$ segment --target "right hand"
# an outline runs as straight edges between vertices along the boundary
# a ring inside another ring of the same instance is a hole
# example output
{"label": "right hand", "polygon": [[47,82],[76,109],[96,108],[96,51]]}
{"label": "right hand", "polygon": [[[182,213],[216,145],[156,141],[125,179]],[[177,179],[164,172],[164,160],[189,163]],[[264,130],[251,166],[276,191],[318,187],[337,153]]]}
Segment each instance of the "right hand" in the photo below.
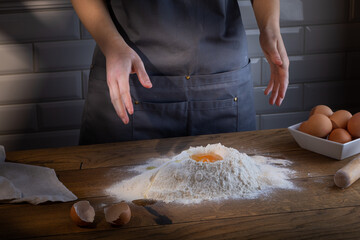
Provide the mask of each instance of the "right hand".
{"label": "right hand", "polygon": [[126,44],[120,44],[117,46],[113,47],[111,52],[106,55],[106,60],[107,82],[109,89],[111,101],[115,109],[117,114],[125,124],[129,124],[129,119],[128,114],[132,115],[134,111],[131,97],[130,93],[129,78],[129,74],[136,73],[141,84],[146,88],[151,88],[152,84],[149,77],[146,72],[144,65],[142,61],[136,52]]}

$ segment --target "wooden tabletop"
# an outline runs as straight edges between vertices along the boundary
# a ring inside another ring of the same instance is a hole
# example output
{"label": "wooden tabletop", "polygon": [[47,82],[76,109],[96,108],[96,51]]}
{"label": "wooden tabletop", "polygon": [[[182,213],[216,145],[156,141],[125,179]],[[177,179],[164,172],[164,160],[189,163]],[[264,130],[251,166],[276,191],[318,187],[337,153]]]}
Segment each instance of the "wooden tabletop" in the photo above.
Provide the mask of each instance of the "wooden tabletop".
{"label": "wooden tabletop", "polygon": [[[96,213],[94,225],[88,228],[80,228],[71,221],[69,214],[73,202],[32,205],[27,203],[19,204],[0,204],[0,239],[218,239],[360,239],[360,180],[347,189],[339,189],[334,185],[333,174],[356,156],[339,161],[302,149],[296,143],[286,129],[277,129],[246,132],[128,142],[97,145],[7,152],[7,161],[50,167],[55,170],[61,182],[81,200],[87,200],[94,206]],[[169,156],[177,154],[191,146],[204,146],[211,143],[221,143],[226,146],[236,148],[241,152],[290,160],[293,164],[289,168],[296,171],[291,181],[297,186],[298,190],[278,190],[269,195],[250,200],[229,200],[218,202],[209,201],[194,205],[166,204],[160,201],[147,205],[129,203],[132,213],[131,221],[127,225],[120,227],[114,227],[106,223],[103,211],[104,207],[119,201],[106,195],[104,190],[113,184],[135,175],[127,169],[132,166],[142,164],[150,158]]]}

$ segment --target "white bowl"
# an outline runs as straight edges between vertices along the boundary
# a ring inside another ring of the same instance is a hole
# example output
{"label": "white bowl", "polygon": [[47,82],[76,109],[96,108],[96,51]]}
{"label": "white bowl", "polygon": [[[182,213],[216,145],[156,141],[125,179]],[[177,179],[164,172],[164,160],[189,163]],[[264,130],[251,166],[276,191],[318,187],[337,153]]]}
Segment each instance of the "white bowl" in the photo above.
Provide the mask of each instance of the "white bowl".
{"label": "white bowl", "polygon": [[288,129],[300,147],[335,159],[341,160],[354,155],[360,153],[360,138],[354,140],[343,144],[310,135],[306,133],[299,131],[298,129],[301,123],[299,123],[288,127]]}

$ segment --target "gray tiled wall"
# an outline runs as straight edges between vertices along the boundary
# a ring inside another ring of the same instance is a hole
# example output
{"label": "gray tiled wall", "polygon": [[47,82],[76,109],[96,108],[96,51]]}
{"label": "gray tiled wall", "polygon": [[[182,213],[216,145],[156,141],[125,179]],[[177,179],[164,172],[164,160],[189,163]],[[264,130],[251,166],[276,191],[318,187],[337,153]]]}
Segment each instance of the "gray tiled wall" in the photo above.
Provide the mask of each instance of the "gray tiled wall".
{"label": "gray tiled wall", "polygon": [[[256,107],[258,129],[266,129],[287,127],[295,123],[300,122],[306,119],[312,107],[318,104],[326,104],[335,109],[347,109],[354,113],[360,111],[360,100],[357,93],[360,88],[360,22],[360,1],[356,0],[281,0],[281,30],[290,60],[290,83],[286,98],[281,107],[272,106],[268,105],[268,98],[262,94],[270,79],[270,68],[259,46],[258,37],[259,33],[256,26],[256,20],[251,8],[251,2],[244,0],[239,0],[239,3],[249,42],[249,54],[253,60],[251,65],[255,68],[254,81],[255,107]],[[261,67],[261,73],[257,72]]]}
{"label": "gray tiled wall", "polygon": [[[17,3],[12,6],[10,1],[0,2],[0,143],[10,150],[77,145],[82,111],[86,96],[90,62],[95,43],[88,32],[80,22],[72,8],[69,0],[57,1],[56,5],[48,1],[43,1],[13,0]],[[281,107],[268,105],[268,97],[263,94],[270,77],[269,66],[259,46],[259,33],[250,0],[238,0],[249,43],[249,53],[252,63],[257,129],[283,128],[306,119],[311,108],[317,104],[326,104],[335,109],[344,108],[353,111],[360,111],[360,100],[357,89],[360,89],[360,0],[281,0],[281,30],[290,60],[290,83],[286,98]]]}

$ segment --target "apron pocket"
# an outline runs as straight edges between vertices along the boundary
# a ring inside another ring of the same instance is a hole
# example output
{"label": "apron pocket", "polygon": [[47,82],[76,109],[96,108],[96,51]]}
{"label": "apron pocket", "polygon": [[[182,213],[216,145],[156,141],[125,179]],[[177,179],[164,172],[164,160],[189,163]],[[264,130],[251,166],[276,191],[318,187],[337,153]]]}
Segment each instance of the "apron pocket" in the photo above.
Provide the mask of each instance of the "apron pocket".
{"label": "apron pocket", "polygon": [[189,127],[188,131],[189,135],[213,134],[218,133],[233,132],[237,131],[238,121],[238,103],[237,98],[233,98],[229,99],[222,100],[204,101],[199,101],[189,102]]}
{"label": "apron pocket", "polygon": [[182,136],[186,135],[187,117],[187,102],[156,103],[144,102],[134,103],[133,126],[133,137],[135,140],[146,139],[158,138],[171,137]]}

